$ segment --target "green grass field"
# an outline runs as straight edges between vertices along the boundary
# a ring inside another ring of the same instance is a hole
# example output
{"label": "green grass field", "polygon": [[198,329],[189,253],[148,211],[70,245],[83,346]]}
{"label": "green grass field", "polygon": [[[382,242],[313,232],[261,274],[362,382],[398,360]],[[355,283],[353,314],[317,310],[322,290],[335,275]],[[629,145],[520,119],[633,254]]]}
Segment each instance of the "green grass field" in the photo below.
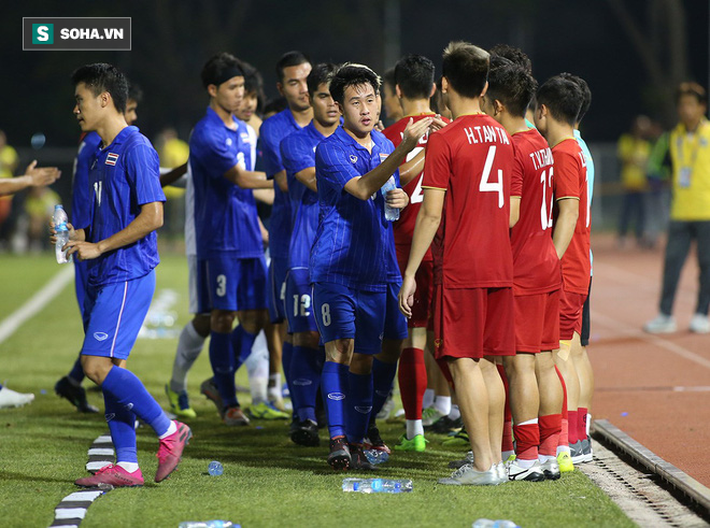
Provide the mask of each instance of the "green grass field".
{"label": "green grass field", "polygon": [[[147,484],[141,488],[115,490],[95,500],[81,526],[175,527],[183,520],[228,519],[245,527],[270,526],[470,526],[476,518],[511,519],[524,528],[536,526],[634,526],[618,507],[580,472],[564,475],[559,481],[538,483],[515,482],[496,487],[449,487],[438,485],[435,479],[448,475],[447,462],[464,454],[441,447],[444,437],[432,435],[426,454],[396,454],[377,472],[381,477],[412,478],[415,490],[410,494],[382,495],[344,494],[340,485],[344,474],[334,473],[326,464],[326,432],[321,433],[321,448],[296,447],[286,436],[286,424],[262,422],[243,428],[228,428],[221,424],[213,405],[198,394],[200,382],[210,374],[206,351],[199,359],[190,377],[190,392],[199,417],[190,424],[195,435],[177,472],[161,485],[152,482],[157,464],[157,441],[152,431],[142,427],[138,433],[138,456]],[[87,474],[84,468],[90,443],[107,429],[102,415],[81,415],[53,393],[54,383],[69,370],[76,357],[83,336],[72,284],[0,346],[0,381],[5,379],[13,390],[36,393],[35,403],[23,408],[0,410],[0,526],[45,527],[53,521],[54,507],[75,488],[72,481]],[[27,257],[0,256],[3,281],[0,296],[0,319],[10,315],[60,270],[51,255]],[[168,404],[162,388],[169,378],[176,345],[176,339],[140,340],[134,349],[128,364],[163,406]],[[178,328],[188,321],[185,259],[167,254],[158,269],[158,290],[169,288],[178,292]],[[382,436],[392,445],[403,431],[401,423],[381,424]],[[220,478],[207,475],[209,461],[220,460],[226,469]],[[89,391],[90,402],[103,408],[100,392]],[[240,372],[237,383],[246,384],[246,372]]]}

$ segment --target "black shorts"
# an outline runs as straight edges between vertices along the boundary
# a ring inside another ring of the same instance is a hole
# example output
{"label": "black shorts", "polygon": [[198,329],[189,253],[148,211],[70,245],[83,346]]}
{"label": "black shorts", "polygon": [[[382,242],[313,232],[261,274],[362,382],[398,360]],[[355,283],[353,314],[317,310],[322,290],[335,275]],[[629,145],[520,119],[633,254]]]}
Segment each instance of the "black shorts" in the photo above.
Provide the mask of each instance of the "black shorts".
{"label": "black shorts", "polygon": [[587,298],[583,306],[582,323],[582,327],[580,336],[581,338],[581,346],[585,347],[589,345],[590,329],[590,302],[592,282],[592,278],[590,277],[589,289]]}

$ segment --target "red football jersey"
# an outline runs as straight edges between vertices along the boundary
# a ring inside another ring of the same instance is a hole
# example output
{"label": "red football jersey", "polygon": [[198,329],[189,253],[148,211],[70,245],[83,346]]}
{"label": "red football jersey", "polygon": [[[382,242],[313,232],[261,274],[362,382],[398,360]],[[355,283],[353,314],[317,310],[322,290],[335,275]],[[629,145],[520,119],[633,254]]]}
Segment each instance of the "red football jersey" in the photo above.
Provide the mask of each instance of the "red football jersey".
{"label": "red football jersey", "polygon": [[514,157],[511,139],[506,130],[490,117],[482,114],[460,116],[445,128],[434,133],[429,137],[424,172],[423,188],[446,189],[442,219],[433,246],[435,284],[442,284],[446,288],[512,287],[513,283],[513,263],[509,236],[510,188]]}
{"label": "red football jersey", "polygon": [[[580,294],[587,295],[590,277],[590,233],[591,217],[588,199],[587,167],[583,153],[575,138],[568,138],[555,145],[552,149],[554,160],[554,192],[556,200],[566,197],[579,198],[579,214],[572,239],[561,261],[562,267],[563,284],[565,291]],[[553,217],[557,218],[558,211],[556,206]]]}
{"label": "red football jersey", "polygon": [[511,240],[514,268],[514,294],[519,295],[528,295],[551,292],[561,287],[560,261],[555,250],[552,238],[553,188],[554,173],[552,152],[545,140],[535,128],[512,135],[515,158],[511,183],[511,196],[521,196],[519,220],[511,231]]}
{"label": "red football jersey", "polygon": [[[411,246],[416,219],[423,200],[422,182],[424,173],[423,172],[413,179],[406,185],[402,187],[409,197],[409,205],[400,212],[400,218],[393,225],[395,245],[400,247],[404,252],[408,253]],[[397,147],[401,142],[404,131],[410,119],[415,122],[428,117],[433,117],[435,113],[426,113],[413,116],[406,116],[384,130],[384,135]],[[429,130],[419,141],[417,145],[407,156],[404,163],[412,159],[425,148],[429,137]],[[432,258],[431,249],[428,249],[423,260],[429,262]],[[442,117],[443,121],[449,122],[448,118]]]}

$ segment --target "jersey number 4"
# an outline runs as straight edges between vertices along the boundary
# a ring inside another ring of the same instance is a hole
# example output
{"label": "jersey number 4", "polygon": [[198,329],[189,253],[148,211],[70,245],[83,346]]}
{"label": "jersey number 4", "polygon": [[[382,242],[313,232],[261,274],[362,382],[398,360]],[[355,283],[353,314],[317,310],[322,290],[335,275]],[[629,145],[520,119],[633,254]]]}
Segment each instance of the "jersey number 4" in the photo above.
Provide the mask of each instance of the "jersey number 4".
{"label": "jersey number 4", "polygon": [[498,192],[498,207],[501,208],[504,206],[503,178],[503,173],[502,169],[497,169],[497,180],[492,182],[490,180],[491,172],[497,147],[494,145],[489,148],[485,162],[479,186],[479,192]]}

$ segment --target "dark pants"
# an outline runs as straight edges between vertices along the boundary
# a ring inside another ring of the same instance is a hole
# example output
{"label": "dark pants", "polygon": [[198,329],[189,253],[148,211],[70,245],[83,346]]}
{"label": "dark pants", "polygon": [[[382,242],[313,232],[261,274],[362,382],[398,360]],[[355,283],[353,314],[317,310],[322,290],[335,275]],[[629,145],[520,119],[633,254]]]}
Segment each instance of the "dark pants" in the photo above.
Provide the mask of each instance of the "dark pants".
{"label": "dark pants", "polygon": [[697,243],[697,254],[700,271],[699,278],[700,285],[698,295],[696,313],[707,315],[710,302],[710,221],[672,221],[669,224],[668,240],[665,255],[662,294],[660,304],[660,312],[666,315],[671,315],[679,277],[690,247],[691,242],[694,238]]}
{"label": "dark pants", "polygon": [[619,230],[619,234],[622,238],[626,236],[631,218],[635,217],[634,223],[635,225],[635,235],[637,240],[641,241],[644,234],[646,219],[646,207],[644,193],[637,191],[628,191],[623,198]]}

